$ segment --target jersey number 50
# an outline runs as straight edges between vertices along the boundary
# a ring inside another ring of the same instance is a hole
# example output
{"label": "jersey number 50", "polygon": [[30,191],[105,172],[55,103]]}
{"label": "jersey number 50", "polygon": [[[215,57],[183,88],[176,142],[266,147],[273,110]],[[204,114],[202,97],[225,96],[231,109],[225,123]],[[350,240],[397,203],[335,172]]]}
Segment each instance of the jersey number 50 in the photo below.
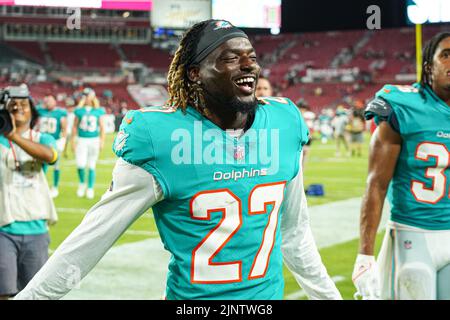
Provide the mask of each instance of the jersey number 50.
{"label": "jersey number 50", "polygon": [[42,117],[39,121],[39,125],[40,131],[46,133],[53,134],[56,132],[57,128],[57,119],[53,118],[46,117]]}
{"label": "jersey number 50", "polygon": [[[190,201],[190,213],[192,218],[198,220],[210,220],[211,212],[222,212],[222,219],[194,249],[192,253],[191,274],[191,283],[197,283],[210,284],[238,282],[242,281],[242,261],[222,262],[211,262],[219,252],[236,233],[242,225],[242,205],[241,200],[228,189],[219,189],[219,190],[199,192]],[[253,261],[248,279],[252,279],[264,277],[267,270],[271,253],[274,245],[280,207],[283,200],[285,182],[256,185],[249,195],[248,208],[248,215],[268,214],[268,221],[263,233],[262,242]],[[267,209],[268,205],[272,205],[270,213]]]}
{"label": "jersey number 50", "polygon": [[411,191],[417,201],[434,204],[441,200],[446,195],[445,192],[447,179],[444,171],[450,167],[450,152],[444,144],[429,142],[423,142],[418,145],[416,149],[415,158],[424,161],[429,161],[431,156],[436,159],[436,165],[432,167],[427,168],[425,172],[425,176],[430,179],[432,179],[432,188],[427,188],[423,182],[412,180],[411,185]]}

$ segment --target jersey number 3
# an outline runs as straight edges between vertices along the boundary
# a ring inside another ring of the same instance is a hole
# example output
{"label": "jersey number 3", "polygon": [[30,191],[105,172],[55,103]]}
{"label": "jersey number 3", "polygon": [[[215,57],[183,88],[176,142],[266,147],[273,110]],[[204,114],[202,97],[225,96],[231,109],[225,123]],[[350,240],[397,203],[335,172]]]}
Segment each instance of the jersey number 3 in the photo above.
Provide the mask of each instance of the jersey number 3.
{"label": "jersey number 3", "polygon": [[424,161],[429,161],[431,156],[436,159],[436,165],[432,167],[427,168],[425,172],[425,176],[430,179],[432,179],[432,188],[427,188],[423,182],[413,180],[411,183],[411,190],[416,200],[420,202],[434,204],[441,200],[445,196],[446,182],[446,178],[445,171],[450,167],[450,152],[444,144],[428,142],[423,142],[417,146],[416,151],[415,158]]}
{"label": "jersey number 3", "polygon": [[[242,261],[220,262],[212,262],[214,258],[240,228],[242,224],[242,201],[228,189],[220,189],[218,190],[200,192],[191,199],[190,208],[191,218],[198,220],[210,220],[211,212],[222,212],[221,220],[194,249],[192,253],[191,274],[191,283],[212,284],[238,282],[242,281]],[[257,185],[250,193],[248,204],[248,215],[268,214],[268,221],[263,234],[262,242],[253,261],[248,279],[252,279],[264,277],[268,267],[270,257],[275,241],[276,230],[278,222],[278,215],[284,194],[285,182]],[[270,213],[266,206],[271,205]]]}

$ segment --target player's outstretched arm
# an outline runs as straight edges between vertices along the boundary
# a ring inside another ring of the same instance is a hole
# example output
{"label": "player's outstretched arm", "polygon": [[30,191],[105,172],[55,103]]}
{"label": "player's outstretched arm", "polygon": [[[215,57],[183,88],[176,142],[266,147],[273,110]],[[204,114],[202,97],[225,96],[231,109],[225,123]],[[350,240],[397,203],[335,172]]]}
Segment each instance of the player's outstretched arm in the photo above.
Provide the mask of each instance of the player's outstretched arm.
{"label": "player's outstretched arm", "polygon": [[383,121],[375,131],[370,143],[369,162],[369,168],[365,194],[362,203],[360,221],[360,244],[359,253],[354,268],[352,279],[360,295],[365,299],[378,299],[380,295],[379,290],[379,277],[374,255],[374,251],[375,239],[381,218],[383,206],[389,184],[393,176],[397,161],[401,148],[401,138],[399,134],[393,130],[387,122]]}
{"label": "player's outstretched arm", "polygon": [[100,201],[91,208],[81,223],[58,248],[48,261],[23,290],[14,299],[60,299],[79,283],[98,262],[120,236],[138,217],[163,198],[162,191],[153,176],[141,168],[130,164],[119,158],[114,169],[112,187],[105,193]]}
{"label": "player's outstretched arm", "polygon": [[[303,185],[303,177],[300,169],[298,175],[287,185],[285,208],[282,218],[281,224],[282,240],[282,249],[284,261],[286,265],[293,274],[295,278],[308,295],[310,299],[315,299],[334,300],[342,298],[334,283],[329,276],[325,267],[322,262],[321,258],[315,243],[310,226],[306,198]],[[301,159],[299,166],[301,169]]]}
{"label": "player's outstretched arm", "polygon": [[393,176],[397,161],[401,148],[401,139],[399,134],[395,132],[387,122],[381,122],[371,139],[369,155],[369,167],[366,188],[362,203],[360,222],[360,246],[359,253],[366,255],[374,255],[374,250],[375,238],[380,221],[384,202],[389,184]]}

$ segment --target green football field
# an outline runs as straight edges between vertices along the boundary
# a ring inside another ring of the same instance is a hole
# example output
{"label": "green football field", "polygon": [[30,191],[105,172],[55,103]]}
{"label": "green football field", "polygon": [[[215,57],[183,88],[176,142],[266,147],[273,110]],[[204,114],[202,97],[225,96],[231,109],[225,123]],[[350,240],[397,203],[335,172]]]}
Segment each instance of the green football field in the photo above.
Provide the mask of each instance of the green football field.
{"label": "green football field", "polygon": [[[333,140],[323,145],[318,139],[313,142],[305,168],[305,185],[316,183],[322,183],[326,192],[324,197],[308,197],[308,204],[311,206],[358,197],[363,194],[367,172],[367,157],[369,136],[366,135],[362,158],[344,156],[340,157],[335,157],[335,148]],[[72,152],[68,151],[67,158],[61,157],[61,170],[60,194],[55,200],[60,222],[50,228],[51,240],[51,249],[55,250],[60,244],[81,221],[88,209],[94,205],[109,186],[111,179],[111,174],[116,158],[111,149],[114,135],[108,135],[105,147],[101,154],[97,167],[97,180],[95,190],[95,198],[91,200],[76,197],[76,191],[78,184],[75,161]],[[331,277],[338,277],[337,286],[345,299],[353,299],[354,287],[351,281],[351,276],[354,260],[357,253],[358,239],[352,241],[321,249],[321,255]],[[158,236],[154,220],[147,215],[142,215],[117,242],[116,245],[138,241]],[[288,295],[301,289],[289,271],[285,269],[286,288],[284,293]],[[52,181],[52,168],[47,174],[50,185]],[[381,236],[378,236],[378,246],[381,241]]]}

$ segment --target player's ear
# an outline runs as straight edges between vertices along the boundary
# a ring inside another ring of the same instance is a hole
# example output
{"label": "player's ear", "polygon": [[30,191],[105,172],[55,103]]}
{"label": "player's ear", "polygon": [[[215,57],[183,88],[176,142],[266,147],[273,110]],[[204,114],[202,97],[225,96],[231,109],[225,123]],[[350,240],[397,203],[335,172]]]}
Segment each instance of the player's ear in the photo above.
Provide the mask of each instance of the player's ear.
{"label": "player's ear", "polygon": [[193,82],[197,82],[200,81],[200,68],[197,66],[190,66],[187,72],[187,76],[189,80]]}

